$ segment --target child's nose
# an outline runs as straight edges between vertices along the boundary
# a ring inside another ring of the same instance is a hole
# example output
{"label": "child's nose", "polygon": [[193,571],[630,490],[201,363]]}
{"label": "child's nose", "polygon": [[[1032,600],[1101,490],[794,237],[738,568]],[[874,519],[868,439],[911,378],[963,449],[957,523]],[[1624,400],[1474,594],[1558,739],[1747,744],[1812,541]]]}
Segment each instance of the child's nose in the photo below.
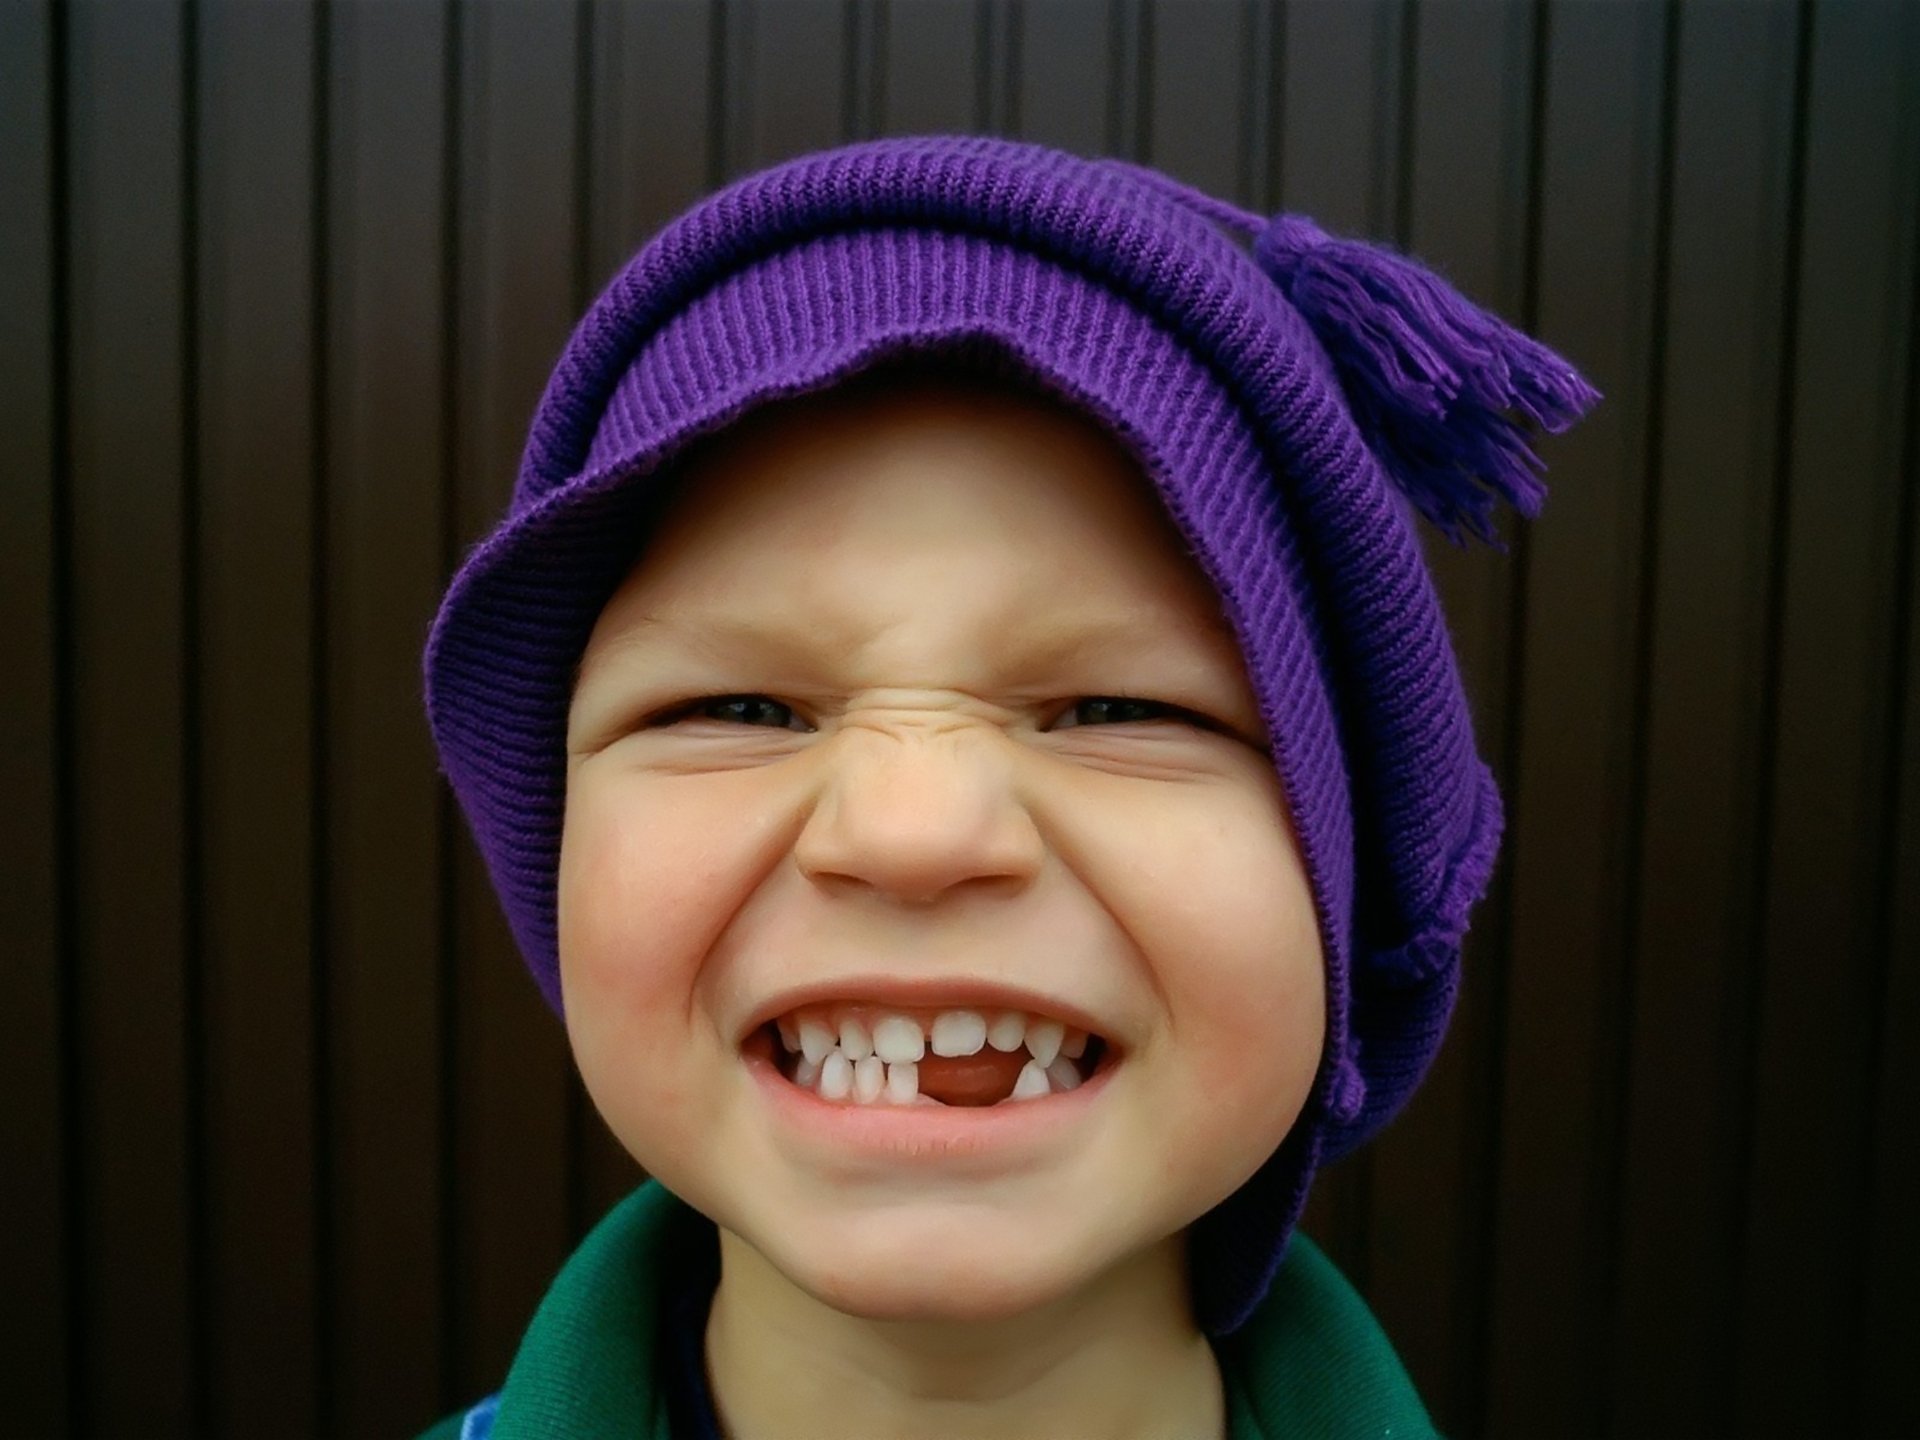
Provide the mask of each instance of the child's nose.
{"label": "child's nose", "polygon": [[1038,874],[1045,857],[1045,842],[1017,789],[1006,739],[989,727],[962,725],[935,729],[916,727],[848,727],[832,739],[815,805],[795,842],[794,856],[804,875],[820,884],[863,886],[908,904],[928,904],[956,887],[992,884],[1012,892],[1024,888]]}

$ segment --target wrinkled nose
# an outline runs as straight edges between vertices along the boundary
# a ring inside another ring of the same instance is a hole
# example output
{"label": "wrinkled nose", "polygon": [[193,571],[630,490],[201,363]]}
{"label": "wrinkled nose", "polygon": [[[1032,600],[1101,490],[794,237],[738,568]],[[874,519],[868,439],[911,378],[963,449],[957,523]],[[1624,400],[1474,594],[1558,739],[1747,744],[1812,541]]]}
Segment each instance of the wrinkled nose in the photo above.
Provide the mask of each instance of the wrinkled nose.
{"label": "wrinkled nose", "polygon": [[863,887],[904,903],[927,904],[957,888],[993,884],[1015,891],[1031,882],[1044,863],[1044,840],[1016,789],[1008,739],[985,727],[957,726],[946,728],[849,728],[832,738],[833,753],[815,806],[795,843],[794,856],[802,872],[817,884]]}

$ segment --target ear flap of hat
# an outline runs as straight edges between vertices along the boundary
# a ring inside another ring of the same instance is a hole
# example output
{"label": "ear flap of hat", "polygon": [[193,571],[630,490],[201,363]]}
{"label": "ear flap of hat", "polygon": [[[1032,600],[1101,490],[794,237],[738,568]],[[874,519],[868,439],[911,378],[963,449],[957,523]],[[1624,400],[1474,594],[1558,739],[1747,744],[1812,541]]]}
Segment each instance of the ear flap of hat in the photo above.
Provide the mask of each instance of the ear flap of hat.
{"label": "ear flap of hat", "polygon": [[1347,1051],[1331,1086],[1321,1156],[1324,1161],[1339,1159],[1379,1130],[1408,1100],[1436,1056],[1457,1000],[1461,969],[1460,960],[1472,910],[1485,894],[1497,861],[1505,825],[1505,810],[1495,775],[1478,760],[1472,816],[1465,843],[1447,870],[1431,912],[1408,940],[1388,948],[1368,947],[1364,934],[1356,934]]}

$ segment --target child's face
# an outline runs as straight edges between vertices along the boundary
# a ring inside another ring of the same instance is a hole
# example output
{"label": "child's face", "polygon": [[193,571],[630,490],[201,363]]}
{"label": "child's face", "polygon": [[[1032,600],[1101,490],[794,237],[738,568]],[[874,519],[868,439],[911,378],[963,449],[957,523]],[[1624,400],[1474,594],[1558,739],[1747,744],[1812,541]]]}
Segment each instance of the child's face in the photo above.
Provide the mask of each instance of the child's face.
{"label": "child's face", "polygon": [[[835,1310],[874,1318],[987,1320],[1027,1312],[1176,1253],[1181,1230],[1244,1182],[1280,1143],[1302,1109],[1323,1047],[1323,963],[1308,881],[1244,668],[1207,583],[1125,452],[1087,419],[1028,398],[940,387],[849,399],[843,391],[749,419],[688,468],[688,486],[594,628],[574,695],[558,904],[561,972],[569,1036],[587,1088],[612,1130],[648,1172],[758,1253],[752,1263]],[[1119,1059],[1100,1090],[973,1108],[893,1110],[895,1148],[855,1140],[853,1108],[796,1119],[801,1096],[742,1052],[796,993],[859,1003],[886,981],[952,981],[937,1009],[966,1008],[969,987],[1001,983],[1091,1019]],[[1113,695],[1151,697],[1203,716],[1078,705]],[[1032,1105],[1033,1130],[993,1135],[994,1119]],[[945,1143],[960,1122],[986,1122],[975,1145]],[[761,698],[684,714],[692,698]]]}

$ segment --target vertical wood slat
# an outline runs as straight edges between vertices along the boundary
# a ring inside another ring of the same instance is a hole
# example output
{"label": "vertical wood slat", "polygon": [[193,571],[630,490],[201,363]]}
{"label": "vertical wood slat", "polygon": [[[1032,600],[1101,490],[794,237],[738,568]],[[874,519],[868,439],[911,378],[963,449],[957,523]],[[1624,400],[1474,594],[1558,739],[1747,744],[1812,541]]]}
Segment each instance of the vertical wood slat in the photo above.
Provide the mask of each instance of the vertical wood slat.
{"label": "vertical wood slat", "polygon": [[1264,78],[1268,57],[1252,45],[1251,11],[1240,5],[1211,0],[1149,10],[1146,162],[1210,193],[1254,209],[1258,197],[1245,194],[1261,116],[1249,100],[1256,81]]}
{"label": "vertical wood slat", "polygon": [[[572,301],[578,210],[574,181],[577,7],[558,12],[533,0],[483,0],[464,8],[460,30],[459,175],[455,243],[458,284],[455,531],[461,553],[494,525],[507,507],[533,409],[575,318]],[[470,834],[461,826],[455,875],[456,1075],[456,1301],[462,1314],[454,1370],[457,1396],[473,1398],[498,1387],[534,1307],[566,1256],[570,1227],[567,1203],[569,1057],[564,1033],[525,970]]]}
{"label": "vertical wood slat", "polygon": [[1754,938],[1738,917],[1756,840],[1759,721],[1765,702],[1764,602],[1771,517],[1762,478],[1771,473],[1781,399],[1779,300],[1787,242],[1797,29],[1793,8],[1708,5],[1680,11],[1660,385],[1655,395],[1661,440],[1655,475],[1656,547],[1645,557],[1653,606],[1644,675],[1642,827],[1628,883],[1632,1011],[1621,1100],[1625,1106],[1615,1302],[1607,1319],[1608,1384],[1614,1433],[1707,1432],[1723,1424],[1730,1370],[1740,1190],[1741,1115]]}
{"label": "vertical wood slat", "polygon": [[715,183],[718,169],[713,122],[719,110],[713,86],[725,57],[716,42],[718,9],[708,0],[661,0],[643,5],[597,0],[591,13],[590,82],[593,100],[588,236],[589,287],[595,295],[646,241]]}
{"label": "vertical wood slat", "polygon": [[852,74],[845,0],[741,0],[726,5],[729,94],[725,98],[728,116],[722,180],[730,179],[794,155],[848,140],[855,100],[846,91]]}
{"label": "vertical wood slat", "polygon": [[7,678],[0,710],[0,789],[9,799],[0,832],[0,1009],[8,1034],[0,1049],[0,1295],[34,1322],[5,1332],[10,1367],[9,1418],[26,1433],[65,1433],[72,1357],[67,1346],[74,1309],[65,1265],[71,1237],[65,1151],[73,1118],[65,1109],[63,862],[67,817],[62,813],[64,616],[66,521],[59,407],[64,401],[60,331],[60,238],[65,232],[58,153],[56,16],[50,3],[0,6],[0,193],[10,200],[0,211],[0,433],[8,437],[7,461],[0,472],[0,674]]}
{"label": "vertical wood slat", "polygon": [[316,1212],[313,1115],[312,791],[313,473],[312,273],[313,15],[307,5],[269,6],[214,0],[198,11],[198,236],[198,550],[198,653],[204,999],[209,1341],[214,1434],[310,1434],[316,1407],[314,1313]]}
{"label": "vertical wood slat", "polygon": [[[1462,983],[1446,1043],[1406,1111],[1372,1147],[1364,1274],[1377,1315],[1395,1340],[1431,1410],[1475,1432],[1486,1274],[1491,1257],[1490,1219],[1500,1011],[1507,960],[1503,919],[1513,858],[1511,829],[1505,856],[1475,914],[1462,957]],[[1401,184],[1403,243],[1476,301],[1527,327],[1530,168],[1539,139],[1533,131],[1535,13],[1529,4],[1428,5],[1412,13],[1399,124],[1408,141]],[[1420,536],[1454,636],[1480,752],[1495,769],[1511,805],[1516,795],[1509,715],[1526,697],[1514,692],[1515,594],[1524,592],[1529,558],[1537,554],[1548,573],[1542,599],[1551,608],[1565,569],[1548,536],[1535,545],[1526,520],[1514,516],[1502,525],[1514,547],[1508,556],[1479,545],[1460,550],[1428,528]],[[1571,649],[1586,649],[1576,630],[1603,620],[1578,578],[1560,583],[1576,592],[1570,611],[1547,612],[1573,629]]]}
{"label": "vertical wood slat", "polygon": [[1909,319],[1903,483],[1903,647],[1894,652],[1889,673],[1889,725],[1897,780],[1886,853],[1880,858],[1884,997],[1880,1006],[1872,1162],[1867,1181],[1865,1281],[1856,1325],[1861,1347],[1854,1366],[1860,1395],[1857,1423],[1860,1434],[1894,1434],[1920,1407],[1920,1372],[1911,1362],[1920,1349],[1920,1314],[1910,1301],[1920,1284],[1920,1241],[1909,1218],[1920,1211],[1920,1115],[1910,1101],[1920,1090],[1920,887],[1910,881],[1920,870],[1920,214],[1914,215],[1907,232]]}
{"label": "vertical wood slat", "polygon": [[1404,7],[1394,0],[1305,0],[1284,7],[1285,86],[1279,149],[1285,208],[1306,212],[1331,231],[1392,239],[1394,199],[1399,181],[1400,26],[1405,22]]}
{"label": "vertical wood slat", "polygon": [[895,5],[881,11],[886,18],[878,131],[891,134],[977,131],[984,122],[982,30],[978,20],[978,0],[921,0],[913,5]]}
{"label": "vertical wood slat", "polygon": [[322,1285],[322,1342],[329,1360],[317,1429],[339,1435],[411,1433],[453,1404],[444,1350],[459,1318],[441,1309],[451,1247],[441,1206],[444,1119],[455,1098],[442,1090],[441,903],[443,793],[420,704],[420,646],[443,580],[447,453],[443,399],[449,354],[442,227],[448,4],[333,0],[329,7],[327,263],[324,567],[326,645],[323,773],[327,776],[325,1136],[331,1166]]}
{"label": "vertical wood slat", "polygon": [[1747,1434],[1799,1435],[1847,1420],[1854,1408],[1852,1307],[1858,1303],[1867,1258],[1863,1227],[1834,1219],[1864,1213],[1878,979],[1874,846],[1886,835],[1892,773],[1880,691],[1890,670],[1897,503],[1909,337],[1914,126],[1892,123],[1920,83],[1915,15],[1904,5],[1815,4],[1797,270],[1791,277],[1792,382],[1773,605],[1775,652],[1764,843],[1756,895],[1762,941],[1754,957],[1760,991],[1737,1366],[1740,1425]]}
{"label": "vertical wood slat", "polygon": [[196,1270],[187,1031],[190,1002],[187,884],[190,744],[184,634],[187,383],[183,340],[186,262],[183,12],[175,3],[119,6],[94,1],[70,5],[71,251],[72,625],[75,920],[72,951],[78,1022],[77,1175],[71,1215],[82,1230],[80,1291],[83,1325],[74,1427],[82,1433],[182,1433],[195,1426]]}
{"label": "vertical wood slat", "polygon": [[1105,48],[1111,75],[1103,140],[1098,151],[1141,161],[1149,141],[1151,76],[1147,74],[1154,8],[1151,0],[1111,0],[1108,12],[1109,39]]}
{"label": "vertical wood slat", "polygon": [[1496,1251],[1486,1304],[1487,1434],[1600,1434],[1599,1359],[1611,1239],[1609,1139],[1616,1122],[1611,1082],[1621,1023],[1619,898],[1631,804],[1630,733],[1649,420],[1645,377],[1655,276],[1652,236],[1664,37],[1660,12],[1649,7],[1566,6],[1551,10],[1547,49],[1548,126],[1542,139],[1537,327],[1577,359],[1607,399],[1557,454],[1549,503],[1528,532],[1530,554],[1517,769],[1509,785],[1512,912],[1503,1019],[1495,1184]]}
{"label": "vertical wood slat", "polygon": [[1015,0],[980,0],[980,41],[979,112],[978,129],[986,133],[1013,135],[1018,125],[1022,62],[1020,43],[1022,6]]}
{"label": "vertical wood slat", "polygon": [[1017,13],[1019,61],[1013,87],[1013,107],[1018,117],[1018,135],[1085,154],[1101,153],[1106,147],[1105,117],[1110,104],[1109,91],[1115,83],[1108,54],[1109,0],[1059,0],[1045,5],[1023,5]]}

